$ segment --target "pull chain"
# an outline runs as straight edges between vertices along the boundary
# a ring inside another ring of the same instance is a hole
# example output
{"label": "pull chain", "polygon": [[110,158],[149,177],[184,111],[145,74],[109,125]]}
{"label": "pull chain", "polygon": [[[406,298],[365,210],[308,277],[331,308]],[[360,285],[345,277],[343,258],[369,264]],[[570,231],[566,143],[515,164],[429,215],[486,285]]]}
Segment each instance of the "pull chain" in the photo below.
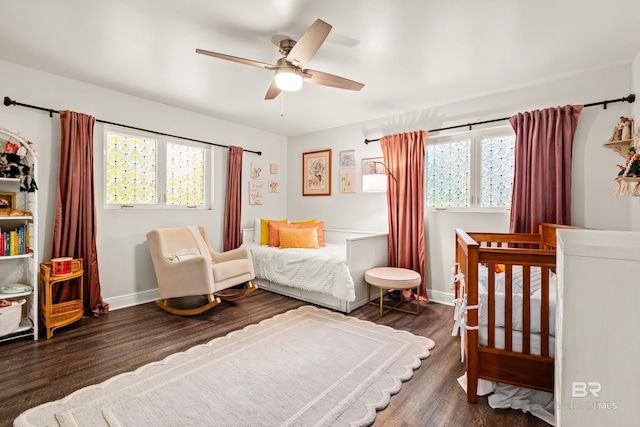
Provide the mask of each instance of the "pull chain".
{"label": "pull chain", "polygon": [[284,90],[281,94],[281,117],[284,117]]}

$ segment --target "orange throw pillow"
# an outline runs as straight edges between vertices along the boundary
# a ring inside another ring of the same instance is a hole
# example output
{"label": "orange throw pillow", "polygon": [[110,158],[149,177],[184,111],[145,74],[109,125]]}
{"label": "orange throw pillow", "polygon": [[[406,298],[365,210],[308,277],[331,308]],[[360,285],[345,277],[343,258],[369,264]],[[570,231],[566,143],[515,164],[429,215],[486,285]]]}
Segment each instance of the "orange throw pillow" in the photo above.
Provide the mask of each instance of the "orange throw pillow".
{"label": "orange throw pillow", "polygon": [[269,243],[269,222],[273,221],[278,222],[286,223],[289,221],[286,219],[280,220],[276,220],[262,219],[261,217],[261,225],[260,244],[263,245],[268,245]]}
{"label": "orange throw pillow", "polygon": [[317,234],[317,228],[311,228],[297,229],[285,227],[281,227],[279,231],[280,237],[280,249],[291,248],[319,248]]}
{"label": "orange throw pillow", "polygon": [[324,222],[318,222],[314,224],[296,224],[282,223],[273,221],[269,221],[269,241],[268,245],[275,247],[280,247],[280,241],[279,230],[284,227],[287,228],[295,228],[299,229],[308,228],[316,228],[318,236],[318,244],[321,248],[325,246],[323,231]]}

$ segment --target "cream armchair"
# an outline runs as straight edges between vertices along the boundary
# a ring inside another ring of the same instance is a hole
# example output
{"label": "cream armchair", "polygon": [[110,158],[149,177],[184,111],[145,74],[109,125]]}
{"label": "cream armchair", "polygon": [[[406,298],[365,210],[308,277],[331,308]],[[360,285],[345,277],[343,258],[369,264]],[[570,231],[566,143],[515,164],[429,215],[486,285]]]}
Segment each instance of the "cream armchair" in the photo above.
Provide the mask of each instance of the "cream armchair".
{"label": "cream armchair", "polygon": [[[245,295],[258,288],[251,282],[255,277],[251,253],[247,248],[241,248],[219,253],[215,252],[211,247],[206,227],[197,227],[182,227],[155,229],[148,232],[146,236],[157,279],[160,299],[155,302],[159,307],[173,314],[190,315],[201,313],[219,304],[222,299],[234,299]],[[169,306],[169,301],[173,298],[181,298],[189,296],[206,296],[208,302],[196,308],[182,309]],[[228,289],[241,284],[245,284],[244,289]]]}

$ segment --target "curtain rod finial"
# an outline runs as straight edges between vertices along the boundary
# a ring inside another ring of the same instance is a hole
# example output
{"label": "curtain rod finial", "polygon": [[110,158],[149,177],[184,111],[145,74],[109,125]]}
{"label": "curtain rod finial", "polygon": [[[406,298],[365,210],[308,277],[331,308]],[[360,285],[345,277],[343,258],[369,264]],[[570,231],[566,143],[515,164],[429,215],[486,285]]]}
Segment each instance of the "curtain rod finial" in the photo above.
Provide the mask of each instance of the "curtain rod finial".
{"label": "curtain rod finial", "polygon": [[636,96],[635,94],[631,94],[627,96],[626,101],[630,103],[631,103],[635,102]]}
{"label": "curtain rod finial", "polygon": [[4,99],[4,105],[6,106],[15,105],[16,102],[12,100],[7,96],[5,96]]}
{"label": "curtain rod finial", "polygon": [[369,144],[371,141],[365,138],[364,142],[365,144]]}

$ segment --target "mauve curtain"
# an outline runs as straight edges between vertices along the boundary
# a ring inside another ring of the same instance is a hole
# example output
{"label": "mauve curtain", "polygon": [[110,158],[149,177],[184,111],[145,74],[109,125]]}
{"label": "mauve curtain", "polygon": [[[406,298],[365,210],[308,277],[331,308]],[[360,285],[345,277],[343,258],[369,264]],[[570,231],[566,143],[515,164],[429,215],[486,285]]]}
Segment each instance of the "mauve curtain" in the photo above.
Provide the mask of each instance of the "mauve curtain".
{"label": "mauve curtain", "polygon": [[[70,111],[60,111],[61,133],[57,201],[52,244],[52,258],[67,256],[75,258],[82,258],[84,270],[83,281],[83,301],[85,315],[97,316],[108,313],[108,304],[102,299],[96,245],[97,224],[96,220],[93,166],[93,134],[95,117]],[[74,296],[68,294],[67,286],[60,286],[54,298],[55,303],[65,301]]]}
{"label": "mauve curtain", "polygon": [[571,175],[572,145],[579,118],[583,109],[582,105],[568,106],[552,108],[530,112],[520,113],[510,118],[510,122],[516,133],[514,175],[510,224],[510,232],[537,233],[539,224],[543,222],[567,225],[571,225]]}
{"label": "mauve curtain", "polygon": [[229,148],[227,185],[225,205],[224,228],[224,250],[226,251],[237,248],[241,245],[241,210],[242,204],[241,195],[242,169],[243,147],[231,146]]}
{"label": "mauve curtain", "polygon": [[[427,130],[387,136],[380,139],[385,164],[397,179],[398,193],[398,198],[396,202],[396,183],[390,175],[388,179],[388,190],[387,195],[389,218],[389,265],[413,270],[420,273],[422,278],[421,293],[423,300],[428,300],[426,292],[426,259],[424,217],[424,164]],[[396,266],[396,239],[398,239],[398,262]],[[396,236],[396,220],[398,225],[398,236]],[[396,205],[398,209],[398,216],[396,219]]]}

